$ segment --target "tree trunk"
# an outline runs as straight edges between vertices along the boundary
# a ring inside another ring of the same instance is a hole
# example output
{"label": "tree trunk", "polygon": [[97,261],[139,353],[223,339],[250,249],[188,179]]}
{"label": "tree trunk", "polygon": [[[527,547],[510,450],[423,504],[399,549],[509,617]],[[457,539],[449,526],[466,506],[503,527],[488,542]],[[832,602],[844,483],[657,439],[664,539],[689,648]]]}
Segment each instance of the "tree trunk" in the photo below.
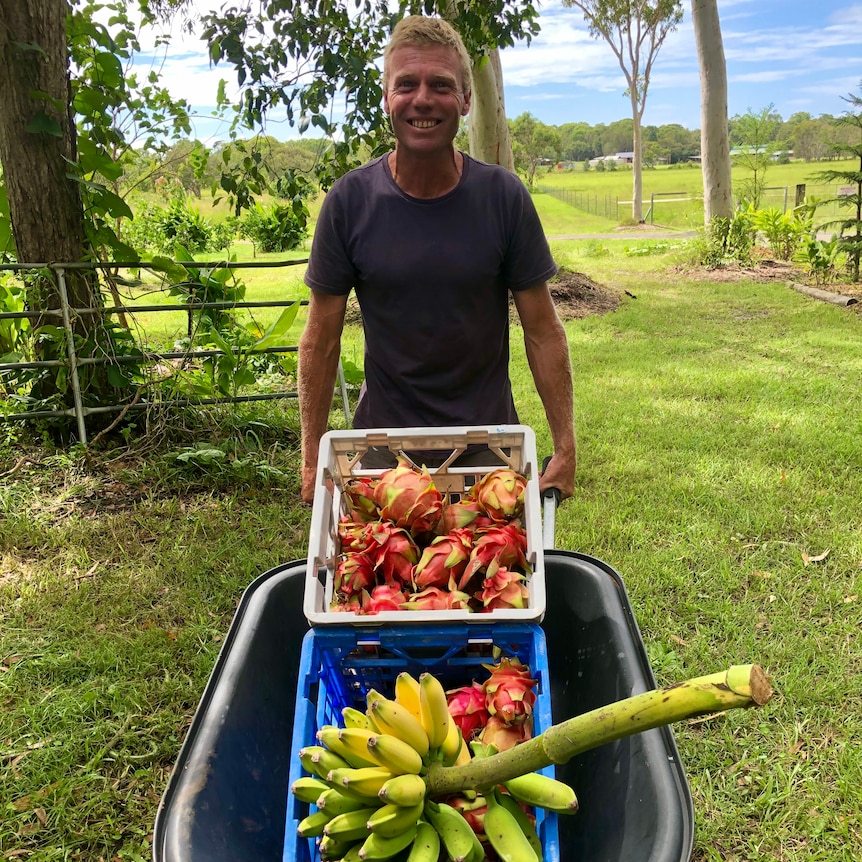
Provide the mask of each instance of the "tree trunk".
{"label": "tree trunk", "polygon": [[487,163],[499,164],[514,174],[514,162],[508,124],[505,111],[502,70],[498,49],[493,49],[485,62],[473,64],[473,96],[469,120],[469,134],[471,155]]}
{"label": "tree trunk", "polygon": [[[70,162],[76,161],[76,131],[71,112],[66,20],[69,9],[66,0],[0,0],[0,91],[3,95],[3,107],[0,111],[0,159],[7,191],[17,261],[23,263],[79,262],[84,258],[86,245],[83,204],[78,184],[67,177]],[[99,304],[94,274],[73,270],[66,273],[69,303],[75,308]],[[39,278],[31,281],[27,307],[37,312],[61,306],[57,285],[50,279]],[[83,334],[101,323],[95,315],[72,316],[76,331]],[[58,344],[49,340],[37,344],[39,358],[56,358]],[[56,393],[55,380],[43,379],[34,395],[44,397]],[[44,324],[62,325],[59,317],[43,314],[33,321],[34,328]]]}
{"label": "tree trunk", "polygon": [[692,0],[692,18],[699,62],[701,91],[701,157],[704,193],[704,220],[707,225],[716,217],[731,218],[733,213],[731,170],[728,133],[726,65],[717,5],[717,0]]}
{"label": "tree trunk", "polygon": [[633,126],[633,180],[632,203],[632,218],[638,224],[643,223],[642,155],[641,128],[641,121],[642,109],[638,103],[637,95],[633,85],[631,98]]}

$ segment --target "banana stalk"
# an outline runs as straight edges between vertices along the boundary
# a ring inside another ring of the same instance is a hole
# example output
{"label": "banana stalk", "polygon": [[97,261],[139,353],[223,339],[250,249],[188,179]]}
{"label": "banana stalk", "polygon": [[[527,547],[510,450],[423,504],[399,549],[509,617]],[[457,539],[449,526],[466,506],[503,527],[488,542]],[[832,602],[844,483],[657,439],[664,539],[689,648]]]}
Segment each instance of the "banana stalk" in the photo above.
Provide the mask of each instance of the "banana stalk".
{"label": "banana stalk", "polygon": [[463,765],[447,767],[438,762],[430,765],[426,776],[427,792],[429,797],[494,786],[517,776],[540,770],[549,765],[564,763],[583,752],[630,735],[699,715],[766,704],[773,695],[765,672],[759,665],[735,665],[723,671],[664,688],[642,693],[569,719],[549,728],[542,734],[513,748],[486,758],[476,758]]}

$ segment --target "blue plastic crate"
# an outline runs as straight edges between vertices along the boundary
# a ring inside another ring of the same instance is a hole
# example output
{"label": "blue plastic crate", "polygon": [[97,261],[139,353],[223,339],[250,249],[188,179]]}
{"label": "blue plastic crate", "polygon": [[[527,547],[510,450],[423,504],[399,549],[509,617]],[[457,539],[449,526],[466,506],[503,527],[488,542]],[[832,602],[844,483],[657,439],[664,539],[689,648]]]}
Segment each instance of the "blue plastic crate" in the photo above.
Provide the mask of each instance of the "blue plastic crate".
{"label": "blue plastic crate", "polygon": [[[473,679],[484,680],[489,674],[481,665],[494,663],[502,657],[516,657],[530,668],[532,677],[537,680],[533,732],[536,736],[552,725],[550,691],[545,634],[538,625],[518,623],[494,623],[487,626],[473,623],[435,626],[387,627],[371,630],[342,626],[310,629],[304,637],[299,672],[289,779],[290,785],[304,773],[298,757],[299,750],[305,745],[314,744],[317,729],[324,724],[341,724],[341,709],[348,705],[364,710],[366,693],[373,688],[391,698],[397,673],[407,671],[417,678],[424,671],[432,672],[447,690],[469,684]],[[313,839],[300,839],[296,834],[297,825],[309,812],[309,805],[298,801],[288,792],[283,862],[317,862],[319,856]],[[546,862],[560,862],[557,815],[538,809],[536,824]],[[553,766],[543,771],[553,776]]]}

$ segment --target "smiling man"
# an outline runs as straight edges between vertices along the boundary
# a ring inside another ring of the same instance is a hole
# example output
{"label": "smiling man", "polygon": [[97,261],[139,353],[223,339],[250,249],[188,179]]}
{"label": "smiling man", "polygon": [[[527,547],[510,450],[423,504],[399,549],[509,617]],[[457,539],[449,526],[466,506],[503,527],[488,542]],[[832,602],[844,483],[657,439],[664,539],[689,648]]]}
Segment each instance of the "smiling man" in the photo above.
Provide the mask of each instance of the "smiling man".
{"label": "smiling man", "polygon": [[394,151],[346,174],[328,192],[317,222],[305,281],[311,289],[308,320],[299,344],[299,389],[303,458],[302,494],[307,503],[312,501],[319,442],[326,429],[336,375],[347,297],[355,289],[365,332],[365,379],[354,419],[356,428],[490,425],[518,423],[508,371],[509,341],[508,297],[511,292],[522,323],[529,365],[546,414],[555,450],[539,484],[541,489],[557,487],[565,498],[573,492],[576,457],[571,370],[566,336],[555,310],[547,283],[557,270],[525,184],[502,168],[475,160],[452,145],[462,117],[469,112],[471,95],[470,58],[457,32],[441,19],[412,16],[398,22],[384,56],[384,103],[396,141]]}

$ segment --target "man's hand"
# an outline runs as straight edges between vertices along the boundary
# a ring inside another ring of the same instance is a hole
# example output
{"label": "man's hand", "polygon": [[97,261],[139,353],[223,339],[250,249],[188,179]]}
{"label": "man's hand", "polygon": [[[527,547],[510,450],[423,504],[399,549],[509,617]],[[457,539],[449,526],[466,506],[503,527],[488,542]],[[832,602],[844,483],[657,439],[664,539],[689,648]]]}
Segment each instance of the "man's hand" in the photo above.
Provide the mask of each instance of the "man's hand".
{"label": "man's hand", "polygon": [[551,488],[559,489],[562,501],[572,496],[574,492],[574,482],[576,466],[576,457],[574,453],[570,456],[559,453],[555,453],[551,458],[546,469],[540,474],[539,481],[540,494]]}

